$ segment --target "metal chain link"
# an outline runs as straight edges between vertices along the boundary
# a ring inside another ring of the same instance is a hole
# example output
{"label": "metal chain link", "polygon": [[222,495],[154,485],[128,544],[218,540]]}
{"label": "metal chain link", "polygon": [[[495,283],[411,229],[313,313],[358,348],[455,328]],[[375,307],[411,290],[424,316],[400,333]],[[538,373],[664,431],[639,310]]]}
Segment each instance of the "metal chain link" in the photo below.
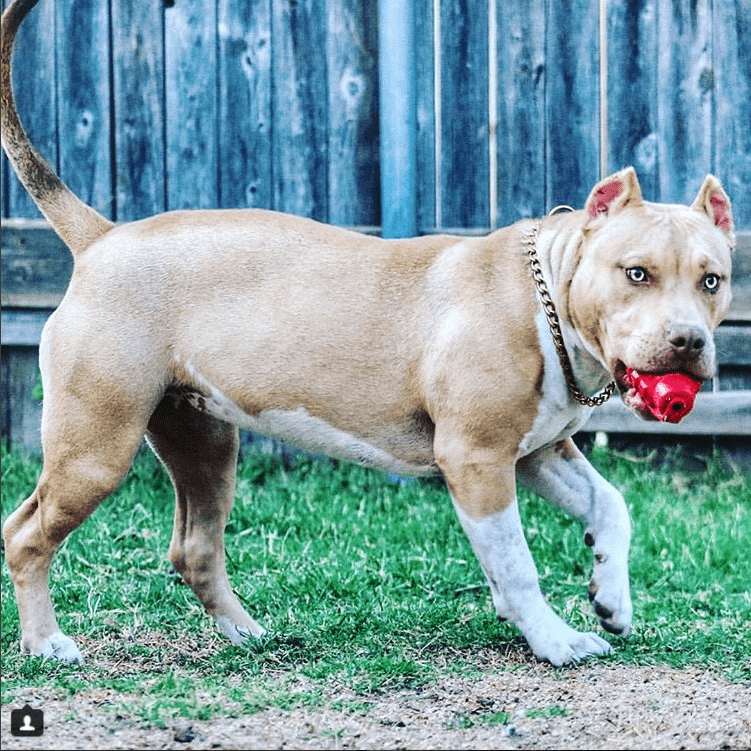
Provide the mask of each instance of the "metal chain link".
{"label": "metal chain link", "polygon": [[528,233],[526,241],[530,267],[550,329],[560,363],[570,394],[576,401],[585,406],[594,407],[602,405],[612,396],[616,389],[616,383],[612,380],[602,392],[592,398],[578,389],[570,360],[566,351],[559,319],[554,304],[543,275],[536,249],[541,223],[537,220]]}

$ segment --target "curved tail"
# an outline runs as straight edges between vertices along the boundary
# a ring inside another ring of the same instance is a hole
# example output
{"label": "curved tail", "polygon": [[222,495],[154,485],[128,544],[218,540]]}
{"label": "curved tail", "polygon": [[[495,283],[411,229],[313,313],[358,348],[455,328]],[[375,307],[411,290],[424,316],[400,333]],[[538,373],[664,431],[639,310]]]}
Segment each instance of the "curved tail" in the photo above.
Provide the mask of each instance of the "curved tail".
{"label": "curved tail", "polygon": [[0,53],[0,93],[2,136],[2,145],[19,179],[53,228],[70,249],[74,256],[88,247],[91,243],[111,229],[114,224],[78,198],[66,185],[31,143],[19,119],[12,87],[12,53],[17,30],[23,20],[39,0],[14,0],[1,16],[2,39]]}

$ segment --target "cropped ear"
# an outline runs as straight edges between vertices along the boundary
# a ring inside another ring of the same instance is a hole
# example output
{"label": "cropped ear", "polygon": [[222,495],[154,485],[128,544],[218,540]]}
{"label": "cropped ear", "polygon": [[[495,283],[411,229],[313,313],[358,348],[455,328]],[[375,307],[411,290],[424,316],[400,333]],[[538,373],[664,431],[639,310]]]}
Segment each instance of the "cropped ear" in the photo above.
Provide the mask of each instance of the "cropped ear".
{"label": "cropped ear", "polygon": [[730,201],[728,197],[717,178],[710,174],[705,179],[697,197],[690,208],[706,214],[718,228],[724,232],[731,242],[731,247],[734,246],[734,226]]}
{"label": "cropped ear", "polygon": [[585,205],[585,210],[588,220],[594,219],[601,215],[613,215],[627,206],[632,207],[642,205],[642,193],[634,167],[628,167],[600,181],[593,189],[589,196]]}

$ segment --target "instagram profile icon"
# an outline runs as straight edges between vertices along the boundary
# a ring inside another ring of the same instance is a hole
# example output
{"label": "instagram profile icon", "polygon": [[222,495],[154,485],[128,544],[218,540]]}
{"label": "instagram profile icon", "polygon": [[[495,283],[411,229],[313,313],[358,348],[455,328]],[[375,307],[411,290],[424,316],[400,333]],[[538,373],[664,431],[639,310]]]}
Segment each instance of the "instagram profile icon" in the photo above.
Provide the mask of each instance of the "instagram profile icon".
{"label": "instagram profile icon", "polygon": [[44,725],[43,711],[31,708],[27,703],[22,708],[11,711],[11,735],[18,737],[30,737],[39,736],[43,735]]}

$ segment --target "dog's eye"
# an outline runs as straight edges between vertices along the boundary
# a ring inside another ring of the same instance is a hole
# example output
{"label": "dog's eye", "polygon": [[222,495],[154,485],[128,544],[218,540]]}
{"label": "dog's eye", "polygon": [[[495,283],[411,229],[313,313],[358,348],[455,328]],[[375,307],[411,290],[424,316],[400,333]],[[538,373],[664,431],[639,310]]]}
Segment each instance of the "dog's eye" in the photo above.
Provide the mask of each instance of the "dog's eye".
{"label": "dog's eye", "polygon": [[720,278],[717,274],[709,273],[704,276],[702,283],[703,289],[708,292],[713,293],[717,292],[720,285]]}
{"label": "dog's eye", "polygon": [[626,275],[631,282],[637,284],[643,284],[647,282],[649,278],[648,272],[642,267],[626,268]]}

